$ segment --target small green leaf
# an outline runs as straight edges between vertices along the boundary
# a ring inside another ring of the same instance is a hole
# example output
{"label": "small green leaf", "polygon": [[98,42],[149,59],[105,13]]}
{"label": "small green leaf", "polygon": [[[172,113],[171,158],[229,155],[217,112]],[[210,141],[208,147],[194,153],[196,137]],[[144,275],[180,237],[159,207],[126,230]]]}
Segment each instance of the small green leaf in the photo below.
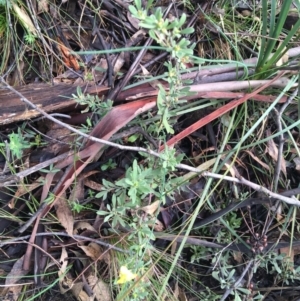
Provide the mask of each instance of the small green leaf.
{"label": "small green leaf", "polygon": [[178,27],[180,27],[185,23],[186,19],[186,15],[184,12],[181,16],[181,17],[178,23]]}
{"label": "small green leaf", "polygon": [[133,135],[132,135],[127,139],[129,143],[130,142],[132,143],[135,142],[140,136],[140,134],[135,134]]}
{"label": "small green leaf", "polygon": [[192,34],[194,32],[194,28],[189,27],[187,28],[186,28],[180,31],[180,34],[183,35]]}
{"label": "small green leaf", "polygon": [[102,211],[101,210],[97,211],[97,214],[100,215],[106,215],[109,213],[106,211]]}
{"label": "small green leaf", "polygon": [[130,5],[128,8],[131,14],[135,17],[139,16],[138,15],[138,12],[136,8],[134,6]]}
{"label": "small green leaf", "polygon": [[251,293],[252,292],[248,289],[240,287],[239,287],[236,289],[242,292],[247,295],[250,295]]}
{"label": "small green leaf", "polygon": [[235,296],[234,301],[242,301],[242,300],[237,292],[235,292]]}

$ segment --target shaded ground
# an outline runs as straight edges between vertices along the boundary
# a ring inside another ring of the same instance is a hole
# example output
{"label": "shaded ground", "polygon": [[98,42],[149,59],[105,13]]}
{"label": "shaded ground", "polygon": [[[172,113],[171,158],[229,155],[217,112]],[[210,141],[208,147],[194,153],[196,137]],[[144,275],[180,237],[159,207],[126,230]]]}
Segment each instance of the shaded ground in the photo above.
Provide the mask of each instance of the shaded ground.
{"label": "shaded ground", "polygon": [[[299,44],[296,32],[287,45],[289,49],[284,65],[274,64],[266,72],[257,57],[261,42],[262,7],[248,3],[244,5],[230,1],[200,1],[174,5],[165,1],[148,9],[149,16],[160,6],[162,19],[170,25],[165,42],[176,42],[170,49],[160,42],[157,28],[151,35],[151,27],[141,28],[127,3],[120,1],[49,3],[37,6],[23,4],[31,21],[27,20],[27,28],[14,7],[5,6],[0,3],[10,31],[3,34],[0,100],[1,150],[0,159],[0,196],[1,202],[0,221],[1,243],[0,266],[2,300],[153,300],[297,300],[300,275],[298,222],[299,168],[299,139],[297,82],[299,59]],[[284,27],[279,31],[274,50],[278,48],[293,27],[300,27],[295,8],[292,4]],[[176,37],[172,29],[184,13],[187,17],[182,27],[194,29]],[[179,52],[183,38],[189,42],[185,56]],[[14,53],[7,51],[4,45],[13,45]],[[181,90],[182,86],[190,88],[190,93]],[[270,12],[265,20],[273,19]],[[104,140],[112,143],[104,147]]]}

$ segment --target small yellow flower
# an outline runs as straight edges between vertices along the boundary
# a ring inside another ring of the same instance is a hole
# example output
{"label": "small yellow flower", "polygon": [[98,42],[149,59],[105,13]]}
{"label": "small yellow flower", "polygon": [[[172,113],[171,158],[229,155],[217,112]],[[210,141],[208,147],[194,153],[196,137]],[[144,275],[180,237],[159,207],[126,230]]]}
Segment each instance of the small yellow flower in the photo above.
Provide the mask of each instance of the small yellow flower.
{"label": "small yellow flower", "polygon": [[126,266],[121,266],[120,271],[119,279],[117,280],[117,284],[123,284],[132,280],[136,278],[137,274],[133,274]]}

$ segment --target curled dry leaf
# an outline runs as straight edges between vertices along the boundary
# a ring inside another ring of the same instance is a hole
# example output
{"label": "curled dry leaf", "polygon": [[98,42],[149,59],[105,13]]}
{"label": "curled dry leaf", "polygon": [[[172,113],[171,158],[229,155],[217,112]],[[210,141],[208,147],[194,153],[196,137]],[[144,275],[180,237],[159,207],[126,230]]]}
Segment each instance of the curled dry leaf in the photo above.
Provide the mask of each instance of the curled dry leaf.
{"label": "curled dry leaf", "polygon": [[73,51],[66,46],[65,46],[62,40],[58,37],[57,38],[57,46],[59,49],[63,59],[64,63],[70,68],[72,68],[77,71],[81,68],[80,67],[78,60],[79,60],[79,56],[76,55],[72,52]]}
{"label": "curled dry leaf", "polygon": [[150,215],[153,216],[156,211],[157,213],[157,210],[160,204],[159,200],[156,201],[149,205],[142,207],[141,210],[143,210],[145,213]]}
{"label": "curled dry leaf", "polygon": [[87,245],[88,246],[80,245],[78,246],[83,250],[85,254],[93,260],[95,261],[98,260],[102,260],[106,263],[109,264],[110,262],[110,255],[108,251],[103,251],[103,249],[97,244],[93,242],[92,242]]}
{"label": "curled dry leaf", "polygon": [[100,257],[102,252],[101,247],[97,244],[92,242],[87,245],[88,246],[83,245],[79,245],[79,247],[83,250],[85,254],[93,260],[97,260]]}
{"label": "curled dry leaf", "polygon": [[260,160],[257,156],[256,156],[250,151],[246,150],[244,151],[248,154],[258,163],[264,168],[269,171],[270,169],[268,165]]}
{"label": "curled dry leaf", "polygon": [[[81,233],[83,231],[87,230],[97,233],[97,232],[94,227],[87,222],[80,221],[82,222],[77,222],[74,227],[73,234],[77,235]],[[82,231],[79,231],[80,230]]]}

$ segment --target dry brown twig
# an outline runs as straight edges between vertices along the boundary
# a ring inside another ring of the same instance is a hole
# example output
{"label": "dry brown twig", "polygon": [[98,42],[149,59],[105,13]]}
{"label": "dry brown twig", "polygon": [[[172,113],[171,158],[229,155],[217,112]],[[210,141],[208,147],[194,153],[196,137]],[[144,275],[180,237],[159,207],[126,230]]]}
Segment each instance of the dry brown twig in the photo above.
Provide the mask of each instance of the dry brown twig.
{"label": "dry brown twig", "polygon": [[[45,117],[79,135],[95,142],[101,143],[106,145],[115,147],[122,150],[127,150],[137,152],[143,152],[156,157],[161,158],[161,156],[158,152],[140,147],[135,147],[125,146],[105,140],[93,137],[84,133],[61,121],[48,114],[38,107],[33,104],[20,93],[12,87],[0,76],[0,81],[9,89],[18,95],[20,99],[32,108],[36,110],[41,113]],[[293,205],[300,207],[300,202],[295,198],[289,198],[273,192],[261,186],[251,182],[243,178],[238,179],[233,177],[225,176],[213,173],[208,172],[204,172],[193,167],[189,166],[185,164],[179,164],[175,167],[200,174],[204,176],[220,179],[246,185],[255,190],[263,192],[272,197],[282,201],[288,204]],[[57,162],[61,159],[52,159],[38,165],[44,168],[55,162]],[[25,175],[25,173],[21,175],[16,174],[14,175],[16,179],[22,179]],[[37,171],[37,167],[30,170],[30,173],[27,172],[26,175]],[[7,182],[1,182],[0,185],[1,186],[7,185]],[[70,152],[68,155],[63,154],[62,157],[66,158],[67,156],[71,156]]]}

